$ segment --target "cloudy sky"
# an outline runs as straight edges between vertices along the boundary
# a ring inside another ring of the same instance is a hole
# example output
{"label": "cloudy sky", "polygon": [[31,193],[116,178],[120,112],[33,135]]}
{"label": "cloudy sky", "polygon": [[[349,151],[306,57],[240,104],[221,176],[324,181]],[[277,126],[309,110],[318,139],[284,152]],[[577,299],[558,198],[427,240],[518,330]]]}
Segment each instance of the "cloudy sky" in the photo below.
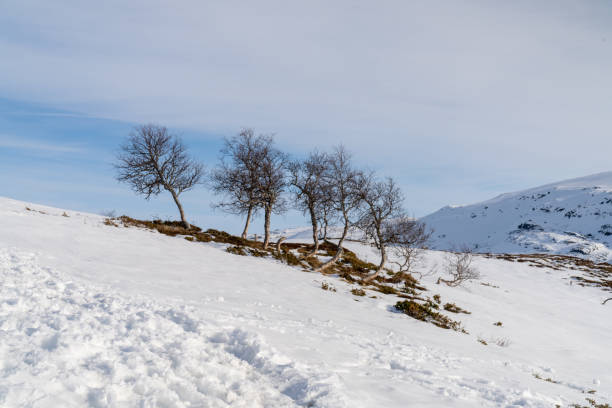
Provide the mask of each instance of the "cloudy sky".
{"label": "cloudy sky", "polygon": [[[176,129],[199,157],[214,166],[221,139],[248,125],[263,133],[274,132],[281,148],[297,156],[315,147],[325,149],[342,142],[354,152],[357,163],[398,179],[407,195],[406,208],[417,217],[445,205],[475,202],[504,192],[612,169],[612,5],[607,1],[267,1],[162,1],[0,0],[0,196],[90,211],[113,209],[139,216],[175,216],[168,198],[143,202],[113,180],[112,160],[116,147],[134,124],[153,121]],[[204,189],[184,195],[193,220],[221,227],[234,222],[210,209],[211,196]],[[303,223],[294,213],[278,219],[278,224],[293,225]]]}

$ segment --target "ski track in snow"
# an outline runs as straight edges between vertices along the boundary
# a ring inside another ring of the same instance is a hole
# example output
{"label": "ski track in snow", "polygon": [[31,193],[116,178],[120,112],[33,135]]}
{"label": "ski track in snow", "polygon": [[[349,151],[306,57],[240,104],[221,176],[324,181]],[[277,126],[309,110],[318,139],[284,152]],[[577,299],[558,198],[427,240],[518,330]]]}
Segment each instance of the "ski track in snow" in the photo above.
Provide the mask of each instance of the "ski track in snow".
{"label": "ski track in snow", "polygon": [[4,406],[59,407],[77,406],[104,407],[108,406],[171,407],[282,407],[305,406],[344,406],[343,401],[321,377],[313,373],[303,374],[290,362],[276,363],[282,358],[266,347],[258,337],[240,329],[222,328],[196,318],[187,307],[162,304],[145,299],[128,298],[102,290],[86,288],[67,279],[58,272],[39,266],[33,254],[1,249],[0,254],[1,281],[0,292],[0,343],[1,369],[0,404]]}

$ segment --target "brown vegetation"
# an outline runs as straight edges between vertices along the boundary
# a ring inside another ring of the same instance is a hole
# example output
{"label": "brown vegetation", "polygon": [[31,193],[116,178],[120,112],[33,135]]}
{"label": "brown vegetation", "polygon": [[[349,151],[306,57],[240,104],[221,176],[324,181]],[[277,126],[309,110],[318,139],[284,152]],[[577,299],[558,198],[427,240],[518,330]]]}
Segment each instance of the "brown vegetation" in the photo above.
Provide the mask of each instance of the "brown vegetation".
{"label": "brown vegetation", "polygon": [[[312,272],[322,264],[318,256],[334,257],[339,250],[338,246],[328,241],[321,243],[316,256],[311,256],[313,245],[298,243],[282,243],[282,247],[264,249],[263,243],[244,239],[222,231],[211,229],[204,231],[193,225],[186,229],[181,222],[156,220],[150,221],[139,220],[125,216],[104,219],[104,224],[115,227],[123,226],[144,228],[170,236],[182,236],[190,242],[213,242],[227,244],[226,252],[240,256],[267,257],[278,260],[291,266],[296,266]],[[440,296],[435,294],[434,300],[421,298],[418,293],[426,290],[411,274],[388,271],[389,277],[378,276],[375,280],[367,283],[366,279],[378,266],[362,260],[354,252],[343,248],[338,262],[321,272],[325,275],[335,275],[351,283],[366,286],[385,295],[395,296],[406,299],[396,304],[397,309],[419,320],[430,322],[439,327],[465,332],[460,323],[438,313]],[[350,291],[354,296],[366,296],[365,289],[355,288]],[[330,283],[322,282],[322,290],[337,291]],[[469,313],[455,305],[450,312],[461,313]]]}
{"label": "brown vegetation", "polygon": [[439,327],[467,333],[461,326],[461,322],[455,321],[444,315],[436,311],[429,305],[425,305],[409,300],[396,302],[395,308],[400,311],[418,320],[429,322]]}

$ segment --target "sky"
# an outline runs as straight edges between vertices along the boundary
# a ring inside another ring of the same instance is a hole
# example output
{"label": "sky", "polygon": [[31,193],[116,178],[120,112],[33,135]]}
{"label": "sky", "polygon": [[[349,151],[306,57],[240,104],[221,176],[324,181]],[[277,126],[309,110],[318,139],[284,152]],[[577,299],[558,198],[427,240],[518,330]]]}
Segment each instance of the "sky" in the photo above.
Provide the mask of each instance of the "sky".
{"label": "sky", "polygon": [[[242,127],[252,127],[259,133],[274,133],[279,147],[297,158],[314,148],[325,150],[341,142],[353,152],[356,164],[396,178],[406,195],[406,210],[420,217],[448,204],[469,204],[506,192],[570,178],[611,170],[612,131],[612,5],[606,1],[308,1],[135,1],[5,0],[0,1],[0,196],[84,211],[111,211],[142,217],[177,217],[171,201],[166,195],[146,201],[115,181],[112,165],[117,147],[135,125],[150,122],[166,125],[182,137],[192,152],[210,167],[215,167],[222,138],[236,134]],[[184,194],[187,216],[197,224],[238,231],[242,220],[211,210],[215,199],[204,187]],[[307,224],[300,214],[291,212],[272,221],[278,228]]]}

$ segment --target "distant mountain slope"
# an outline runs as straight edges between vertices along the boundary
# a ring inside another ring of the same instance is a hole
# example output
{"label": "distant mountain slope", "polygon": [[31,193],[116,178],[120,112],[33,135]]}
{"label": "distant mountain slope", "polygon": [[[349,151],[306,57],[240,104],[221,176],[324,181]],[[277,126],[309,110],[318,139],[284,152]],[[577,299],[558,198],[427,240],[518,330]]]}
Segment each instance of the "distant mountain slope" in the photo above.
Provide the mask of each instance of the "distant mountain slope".
{"label": "distant mountain slope", "polygon": [[468,206],[447,206],[432,214],[421,219],[434,230],[431,246],[436,249],[450,249],[464,244],[474,248],[479,252],[542,253],[569,254],[585,257],[598,261],[612,262],[612,172],[606,172],[588,176],[554,183],[518,192],[503,194],[490,200]]}

